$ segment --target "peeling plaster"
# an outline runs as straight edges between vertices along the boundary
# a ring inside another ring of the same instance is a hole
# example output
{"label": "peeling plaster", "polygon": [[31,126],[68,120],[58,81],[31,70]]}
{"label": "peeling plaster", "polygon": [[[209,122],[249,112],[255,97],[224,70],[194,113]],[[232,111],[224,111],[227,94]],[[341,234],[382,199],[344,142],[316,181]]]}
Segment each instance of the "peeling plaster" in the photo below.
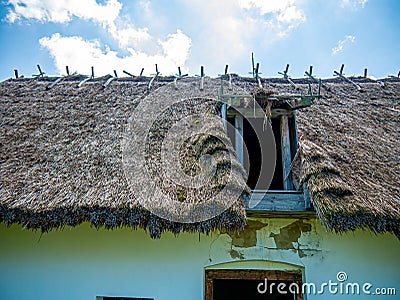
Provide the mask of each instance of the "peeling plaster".
{"label": "peeling plaster", "polygon": [[242,260],[245,259],[244,254],[238,251],[231,249],[229,252],[229,253],[233,259],[236,259],[237,258]]}
{"label": "peeling plaster", "polygon": [[272,232],[269,237],[273,237],[277,248],[282,249],[293,249],[297,250],[300,258],[307,256],[304,252],[300,247],[301,245],[298,240],[303,232],[311,232],[311,224],[305,223],[301,220],[298,220],[290,224],[281,228],[280,229],[278,234]]}
{"label": "peeling plaster", "polygon": [[[319,246],[321,236],[317,230],[317,226],[314,220],[302,219],[283,219],[278,218],[272,219],[249,218],[247,221],[248,224],[243,231],[237,232],[219,231],[219,241],[214,244],[213,249],[210,253],[210,258],[213,263],[220,261],[235,260],[245,260],[258,259],[270,261],[281,261],[299,265],[303,264],[305,259],[313,257],[317,260],[323,260],[323,251]],[[225,259],[220,251],[217,256],[217,248],[225,253]]]}
{"label": "peeling plaster", "polygon": [[257,242],[257,233],[256,231],[261,229],[267,226],[269,224],[258,221],[248,220],[246,226],[243,231],[237,232],[232,232],[228,231],[222,232],[221,230],[221,233],[227,233],[232,239],[232,246],[240,247],[243,248],[247,248],[251,247],[256,246]]}

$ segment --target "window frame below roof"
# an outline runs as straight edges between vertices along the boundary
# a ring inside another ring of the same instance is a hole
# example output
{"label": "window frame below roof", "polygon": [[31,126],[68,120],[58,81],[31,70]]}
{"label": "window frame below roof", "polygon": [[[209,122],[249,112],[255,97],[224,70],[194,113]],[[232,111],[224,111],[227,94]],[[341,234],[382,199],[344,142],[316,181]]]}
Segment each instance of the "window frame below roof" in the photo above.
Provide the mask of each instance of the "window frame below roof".
{"label": "window frame below roof", "polygon": [[[296,214],[297,218],[303,216],[307,218],[315,216],[315,212],[311,204],[309,192],[305,185],[301,186],[303,191],[299,191],[295,189],[290,174],[292,167],[292,162],[297,154],[298,148],[298,138],[297,131],[296,112],[287,110],[286,112],[280,111],[281,115],[281,126],[280,131],[284,126],[285,134],[285,143],[289,146],[284,153],[281,153],[282,157],[282,161],[286,162],[283,168],[283,178],[287,178],[283,185],[285,189],[274,190],[270,189],[266,190],[252,190],[250,199],[246,200],[246,210],[249,215],[260,216],[266,216],[270,214],[274,216],[280,215],[285,216],[288,214]],[[243,115],[234,110],[230,110],[226,103],[222,105],[221,114],[224,121],[225,130],[227,130],[227,120],[228,116],[235,116],[235,150],[238,156],[239,161],[243,166]],[[236,117],[238,120],[236,124]],[[261,118],[262,116],[256,116]]]}

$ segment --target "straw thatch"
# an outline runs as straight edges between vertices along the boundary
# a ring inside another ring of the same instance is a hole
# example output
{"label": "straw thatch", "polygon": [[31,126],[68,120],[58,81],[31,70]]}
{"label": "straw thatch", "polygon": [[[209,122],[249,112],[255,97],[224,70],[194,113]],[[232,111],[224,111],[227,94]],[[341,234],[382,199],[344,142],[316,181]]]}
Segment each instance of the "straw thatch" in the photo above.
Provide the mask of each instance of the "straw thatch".
{"label": "straw thatch", "polygon": [[[192,231],[209,232],[216,228],[241,229],[245,224],[244,198],[249,194],[245,189],[237,199],[231,199],[231,207],[208,220],[188,223],[170,221],[149,212],[138,200],[142,195],[130,191],[122,165],[122,143],[128,120],[139,103],[148,100],[147,81],[122,80],[113,82],[104,89],[105,77],[87,82],[80,88],[76,87],[82,78],[70,78],[48,89],[49,85],[54,79],[38,79],[9,80],[2,83],[0,89],[1,109],[0,176],[1,180],[0,221],[7,223],[20,223],[25,227],[44,231],[69,225],[74,226],[86,220],[97,227],[113,228],[123,226],[141,227],[149,230],[151,236],[157,238],[165,231]],[[207,153],[213,157],[211,164],[218,170],[206,189],[183,191],[177,186],[161,181],[162,174],[157,174],[157,149],[166,129],[181,117],[183,112],[195,110],[213,114],[217,113],[214,102],[193,100],[181,103],[173,109],[166,110],[154,123],[148,139],[148,160],[151,170],[155,171],[154,178],[148,185],[157,184],[184,202],[198,202],[228,184],[227,178],[230,164],[236,167],[237,182],[243,181],[244,172],[237,162],[230,160],[226,153],[232,152],[221,139],[225,137],[222,121],[209,124],[219,135],[220,139],[202,135],[196,137],[182,145],[182,165],[188,174],[197,172],[198,163],[196,159]],[[189,89],[192,97],[215,96],[215,88],[206,84],[204,91]],[[162,88],[165,83],[159,81],[152,88]],[[152,106],[158,106],[157,98]],[[143,174],[135,174],[139,179]],[[173,87],[164,88],[172,91]]]}
{"label": "straw thatch", "polygon": [[347,230],[353,230],[360,227],[368,228],[376,232],[393,232],[400,237],[400,115],[400,81],[394,81],[386,80],[383,89],[379,84],[370,82],[360,83],[364,92],[359,92],[354,86],[347,84],[331,84],[332,92],[327,94],[308,109],[299,111],[297,115],[300,147],[302,151],[302,162],[301,181],[307,182],[307,186],[311,193],[314,206],[323,223],[329,228],[341,232]]}
{"label": "straw thatch", "polygon": [[[1,179],[0,220],[9,223],[20,223],[29,228],[51,229],[88,221],[95,225],[108,227],[129,226],[147,228],[153,237],[159,237],[164,230],[208,232],[214,228],[241,229],[245,224],[244,199],[249,195],[246,189],[229,209],[205,222],[185,223],[168,221],[151,213],[141,205],[135,192],[129,189],[123,170],[123,155],[121,147],[129,116],[144,101],[153,101],[156,106],[177,96],[191,99],[180,106],[174,104],[154,123],[146,144],[148,164],[155,180],[149,183],[149,189],[160,188],[183,202],[197,203],[220,192],[227,182],[227,165],[232,169],[236,179],[233,191],[241,184],[243,170],[236,161],[228,159],[232,149],[227,143],[221,123],[205,124],[203,129],[214,131],[216,135],[201,134],[190,138],[178,146],[184,174],[195,176],[201,171],[202,163],[198,160],[206,154],[213,154],[212,164],[216,174],[204,190],[189,189],[165,179],[160,162],[161,143],[174,122],[186,114],[201,113],[217,114],[219,109],[211,99],[217,98],[219,80],[206,80],[204,91],[199,91],[199,78],[178,82],[181,91],[176,92],[171,84],[172,78],[159,78],[151,93],[147,92],[147,81],[143,79],[133,80],[115,80],[106,88],[102,87],[107,78],[100,78],[86,83],[80,88],[75,87],[81,78],[70,78],[46,90],[51,79],[39,79],[9,80],[1,83],[0,97],[1,101]],[[392,232],[400,236],[400,141],[399,121],[400,111],[400,81],[396,79],[384,79],[385,87],[369,79],[355,78],[362,90],[336,79],[324,80],[331,90],[323,93],[323,98],[314,101],[311,107],[296,111],[299,140],[299,154],[294,162],[293,174],[301,187],[304,182],[310,192],[313,205],[320,219],[327,228],[340,232],[362,228],[368,228],[375,232]],[[295,91],[286,81],[278,79],[261,79],[268,94],[307,91],[307,80],[294,80],[300,91]],[[254,79],[234,76],[234,93],[247,90],[249,94],[258,89]]]}

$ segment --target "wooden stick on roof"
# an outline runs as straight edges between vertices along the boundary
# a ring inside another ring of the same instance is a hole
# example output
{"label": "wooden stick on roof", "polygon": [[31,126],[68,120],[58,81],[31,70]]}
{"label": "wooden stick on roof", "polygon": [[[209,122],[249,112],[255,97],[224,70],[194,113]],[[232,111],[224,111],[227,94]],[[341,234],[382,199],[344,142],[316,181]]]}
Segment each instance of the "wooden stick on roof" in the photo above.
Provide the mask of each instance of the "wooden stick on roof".
{"label": "wooden stick on roof", "polygon": [[124,70],[123,69],[123,73],[133,78],[136,77],[134,75]]}
{"label": "wooden stick on roof", "polygon": [[283,72],[279,72],[277,73],[283,75],[284,79],[286,79],[295,89],[299,89],[298,88],[295,84],[291,79],[289,75],[288,76],[289,63],[288,65],[287,63],[286,68]]}
{"label": "wooden stick on roof", "polygon": [[229,65],[226,65],[225,68],[224,74],[219,74],[218,76],[222,77],[221,78],[221,79],[223,78],[227,78],[228,80],[229,88],[231,91],[232,87],[232,78],[231,74],[228,73],[228,71]]}
{"label": "wooden stick on roof", "polygon": [[188,74],[184,74],[182,75],[181,69],[182,68],[178,67],[178,72],[179,73],[175,74],[174,83],[174,88],[177,89],[178,89],[177,81],[180,79],[185,77],[189,75]]}
{"label": "wooden stick on roof", "polygon": [[94,79],[94,68],[92,65],[91,70],[91,76],[86,78],[79,82],[78,87],[79,88],[85,83],[90,80],[93,79]]}
{"label": "wooden stick on roof", "polygon": [[116,77],[111,76],[104,84],[103,87],[106,88],[109,84],[110,86],[110,83],[116,79],[118,78]]}
{"label": "wooden stick on roof", "polygon": [[148,87],[149,91],[150,90],[153,83],[156,78],[158,78],[159,74],[160,76],[161,74],[158,69],[158,65],[156,64],[155,63],[156,72],[155,74],[151,74],[149,75],[153,75],[153,76],[149,82]]}
{"label": "wooden stick on roof", "polygon": [[45,73],[41,70],[41,68],[39,64],[37,64],[37,69],[38,67],[39,74],[35,74],[32,76],[36,78],[43,77],[44,77]]}
{"label": "wooden stick on roof", "polygon": [[254,79],[255,77],[258,84],[258,87],[261,88],[262,88],[262,84],[259,76],[261,73],[259,72],[259,68],[260,64],[258,63],[257,63],[255,68],[254,71]]}
{"label": "wooden stick on roof", "polygon": [[305,76],[306,76],[314,82],[314,83],[321,84],[321,85],[326,91],[330,91],[330,87],[327,86],[323,83],[318,80],[312,75],[313,67],[311,64],[309,71],[310,72],[305,71]]}
{"label": "wooden stick on roof", "polygon": [[356,83],[350,79],[344,76],[343,70],[344,68],[344,64],[342,64],[340,71],[341,72],[336,72],[338,71],[334,70],[334,76],[339,76],[342,80],[347,82],[353,85],[357,88],[358,91],[360,91],[362,90],[361,86]]}

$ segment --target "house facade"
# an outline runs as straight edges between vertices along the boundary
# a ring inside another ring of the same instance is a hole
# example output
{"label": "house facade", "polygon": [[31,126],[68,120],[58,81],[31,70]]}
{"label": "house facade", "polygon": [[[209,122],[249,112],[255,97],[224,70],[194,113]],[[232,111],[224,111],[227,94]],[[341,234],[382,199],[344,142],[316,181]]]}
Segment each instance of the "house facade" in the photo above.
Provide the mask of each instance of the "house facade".
{"label": "house facade", "polygon": [[[362,93],[351,85],[334,80],[323,81],[329,91],[303,80],[295,81],[296,89],[284,81],[264,79],[259,84],[252,79],[236,77],[226,79],[192,78],[175,82],[170,78],[160,78],[149,87],[149,79],[119,79],[99,78],[83,82],[84,77],[75,76],[57,82],[52,78],[7,80],[1,84],[2,138],[1,142],[0,259],[0,299],[332,299],[399,298],[400,233],[399,140],[400,82],[395,79],[384,80],[384,86],[363,78],[353,79],[363,88]],[[211,178],[204,181],[203,172]],[[180,121],[184,126],[174,127]]]}
{"label": "house facade", "polygon": [[[134,230],[126,228],[110,230],[103,229],[97,230],[88,224],[42,234],[22,229],[20,225],[1,226],[1,283],[2,299],[94,299],[98,296],[157,299],[205,299],[205,273],[210,270],[260,270],[299,271],[304,282],[315,284],[316,288],[306,295],[305,299],[380,299],[397,299],[398,295],[379,296],[353,293],[329,292],[328,287],[322,289],[323,283],[340,283],[336,276],[340,272],[345,272],[348,279],[343,283],[358,283],[361,288],[366,282],[373,285],[367,292],[376,293],[375,288],[396,288],[397,294],[399,287],[399,273],[398,266],[399,240],[392,234],[374,235],[361,230],[340,235],[327,232],[315,218],[310,220],[261,218],[249,220],[249,228],[244,231],[242,238],[218,232],[207,235],[184,232],[177,237],[168,232],[158,240],[152,240],[144,230]],[[257,286],[265,280],[257,280],[250,289],[246,287],[240,288],[249,295],[257,292]],[[226,291],[228,300],[232,288]]]}

